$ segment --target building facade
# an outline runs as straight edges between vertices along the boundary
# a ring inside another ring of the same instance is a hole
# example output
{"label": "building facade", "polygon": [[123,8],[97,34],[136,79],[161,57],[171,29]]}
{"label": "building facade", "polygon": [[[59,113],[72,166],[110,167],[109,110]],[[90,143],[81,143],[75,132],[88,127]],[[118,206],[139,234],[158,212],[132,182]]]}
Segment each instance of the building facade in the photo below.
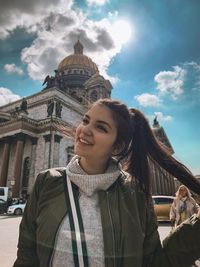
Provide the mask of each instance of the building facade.
{"label": "building facade", "polygon": [[[153,162],[151,162],[152,185],[152,193],[155,195],[174,195],[175,193],[175,179],[172,175],[162,168],[157,164]],[[155,117],[153,124],[152,129],[156,137],[159,142],[165,145],[171,155],[173,155],[174,151],[172,146],[163,128],[163,127],[160,126],[158,121]]]}
{"label": "building facade", "polygon": [[[59,63],[54,76],[47,76],[43,81],[44,89],[38,93],[0,107],[0,186],[7,186],[11,189],[12,197],[19,197],[29,194],[34,184],[37,174],[44,169],[61,166],[66,166],[73,154],[73,139],[76,127],[80,121],[88,104],[100,98],[110,98],[111,94],[112,86],[109,80],[104,79],[99,73],[98,67],[92,60],[83,53],[84,46],[78,40],[74,46],[74,54],[68,56]],[[156,170],[154,174],[153,192],[162,193],[168,188],[168,192],[172,193],[172,179],[168,175],[163,181]]]}

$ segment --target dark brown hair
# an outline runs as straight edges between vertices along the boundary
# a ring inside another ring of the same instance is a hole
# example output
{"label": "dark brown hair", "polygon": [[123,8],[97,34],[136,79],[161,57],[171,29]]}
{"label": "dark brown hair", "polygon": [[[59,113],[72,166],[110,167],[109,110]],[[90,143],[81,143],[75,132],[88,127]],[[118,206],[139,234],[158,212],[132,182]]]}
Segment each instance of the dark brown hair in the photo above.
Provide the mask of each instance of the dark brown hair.
{"label": "dark brown hair", "polygon": [[184,165],[171,156],[167,148],[156,140],[148,121],[141,111],[133,108],[128,109],[126,105],[117,100],[105,99],[101,99],[93,103],[103,105],[109,108],[117,125],[117,136],[115,145],[122,148],[120,152],[117,156],[118,160],[125,162],[125,168],[131,175],[137,179],[142,190],[148,195],[150,194],[150,183],[151,177],[149,167],[149,162],[152,161],[156,163],[179,180],[180,182],[184,184],[195,193],[200,194],[200,183]]}

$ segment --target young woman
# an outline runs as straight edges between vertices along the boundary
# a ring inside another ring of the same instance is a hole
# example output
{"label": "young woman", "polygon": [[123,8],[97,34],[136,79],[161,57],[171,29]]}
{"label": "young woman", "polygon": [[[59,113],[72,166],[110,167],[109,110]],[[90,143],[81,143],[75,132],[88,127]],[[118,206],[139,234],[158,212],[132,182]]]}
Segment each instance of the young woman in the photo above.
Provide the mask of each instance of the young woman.
{"label": "young woman", "polygon": [[186,186],[182,185],[178,188],[178,189],[176,193],[176,198],[175,198],[171,207],[170,214],[170,220],[174,223],[175,227],[177,226],[187,219],[193,215],[193,214],[198,212],[199,207],[194,198],[193,199],[189,190]]}
{"label": "young woman", "polygon": [[[148,164],[152,159],[197,193],[200,193],[200,185],[186,168],[174,159],[158,144],[144,115],[134,108],[130,110],[121,102],[108,99],[101,99],[94,103],[86,113],[76,132],[74,148],[75,155],[70,162],[67,167],[47,170],[39,174],[32,193],[27,204],[20,227],[17,259],[13,267],[57,267],[72,266],[107,267],[189,267],[194,261],[200,257],[200,212],[189,219],[165,240],[162,248],[157,229],[157,223],[150,195],[150,177]],[[123,171],[119,162],[123,162]]]}

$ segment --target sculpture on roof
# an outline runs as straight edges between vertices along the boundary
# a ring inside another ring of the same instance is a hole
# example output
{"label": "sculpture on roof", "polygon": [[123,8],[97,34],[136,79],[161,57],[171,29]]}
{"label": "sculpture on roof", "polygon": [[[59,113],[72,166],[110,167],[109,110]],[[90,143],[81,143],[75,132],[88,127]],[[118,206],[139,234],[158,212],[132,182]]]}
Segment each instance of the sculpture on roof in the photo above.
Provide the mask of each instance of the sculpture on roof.
{"label": "sculpture on roof", "polygon": [[62,78],[59,73],[58,70],[54,70],[55,74],[56,75],[52,76],[47,75],[44,80],[42,86],[46,84],[46,87],[43,89],[47,89],[52,87],[55,86],[59,88],[62,81]]}
{"label": "sculpture on roof", "polygon": [[153,127],[159,127],[159,123],[157,119],[157,115],[155,115],[155,117],[153,121]]}
{"label": "sculpture on roof", "polygon": [[46,84],[46,85],[45,89],[50,88],[54,86],[55,86],[55,77],[47,75],[45,78],[43,83],[42,86]]}
{"label": "sculpture on roof", "polygon": [[28,112],[27,110],[28,108],[27,102],[26,98],[22,98],[22,102],[21,102],[20,106],[15,106],[13,110],[10,111],[11,117],[14,118],[18,118],[20,114],[21,116],[22,112],[24,115],[24,112],[27,116]]}
{"label": "sculpture on roof", "polygon": [[22,102],[20,106],[20,110],[26,113],[27,114],[28,113],[27,110],[27,101],[24,97],[22,100]]}

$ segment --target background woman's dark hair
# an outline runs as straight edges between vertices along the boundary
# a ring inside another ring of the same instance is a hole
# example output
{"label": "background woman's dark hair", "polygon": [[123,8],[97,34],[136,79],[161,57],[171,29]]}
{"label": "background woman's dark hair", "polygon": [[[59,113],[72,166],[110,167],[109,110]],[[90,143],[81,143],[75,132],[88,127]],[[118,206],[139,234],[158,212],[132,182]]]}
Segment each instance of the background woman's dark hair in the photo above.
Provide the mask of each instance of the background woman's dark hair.
{"label": "background woman's dark hair", "polygon": [[158,142],[152,131],[148,121],[140,111],[132,108],[129,110],[126,105],[117,100],[105,99],[101,99],[94,103],[96,104],[100,104],[109,108],[117,125],[117,132],[118,132],[115,146],[121,147],[120,154],[116,155],[119,161],[126,161],[125,168],[131,175],[137,179],[142,190],[148,195],[150,194],[150,188],[151,178],[149,167],[150,160],[160,165],[164,169],[178,179],[182,183],[186,185],[190,189],[200,195],[200,183],[185,166],[172,157],[167,149],[162,144]]}

